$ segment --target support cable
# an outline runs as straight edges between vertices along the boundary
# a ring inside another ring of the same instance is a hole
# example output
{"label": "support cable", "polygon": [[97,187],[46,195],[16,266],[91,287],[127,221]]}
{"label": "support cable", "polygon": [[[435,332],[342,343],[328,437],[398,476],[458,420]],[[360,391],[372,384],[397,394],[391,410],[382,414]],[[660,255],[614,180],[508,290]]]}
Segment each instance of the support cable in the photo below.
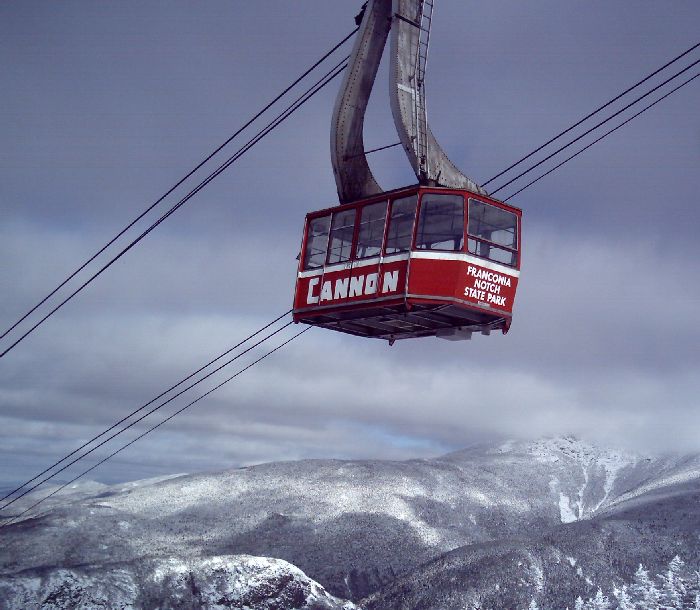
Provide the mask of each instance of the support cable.
{"label": "support cable", "polygon": [[492,195],[524,176],[550,159],[586,136],[622,113],[628,109],[689,70],[700,62],[700,58],[637,98],[625,106],[572,140],[519,174],[490,193]]}
{"label": "support cable", "polygon": [[485,186],[517,166],[543,149],[550,144],[557,140],[609,106],[659,73],[696,49],[700,46],[700,42],[694,45],[624,91],[590,113],[568,128],[564,130],[537,148],[485,182],[482,186]]}
{"label": "support cable", "polygon": [[0,335],[0,340],[2,339],[42,305],[114,243],[140,220],[156,207],[176,189],[192,176],[230,143],[248,127],[290,91],[353,36],[359,29],[358,27],[345,37],[324,55],[272,100],[267,104],[191,170],[171,187],[160,197],[129,223],[118,233],[67,277],[49,293]]}
{"label": "support cable", "polygon": [[[135,241],[48,315],[51,315],[165,219],[301,106],[344,70],[346,57],[296,100],[237,152],[165,214]],[[25,319],[157,205],[229,143],[354,34],[355,30],[337,45],[212,153],[72,274],[68,278],[1,335],[0,340]],[[70,481],[64,484],[3,525],[10,525],[29,511],[185,410],[286,345],[310,329],[306,328],[149,429]],[[139,408],[0,499],[5,500],[42,476],[193,377],[290,313],[288,311],[274,320]],[[275,335],[290,326],[291,321],[167,400],[144,415],[2,506],[0,510],[4,509],[122,433]],[[510,195],[505,201],[517,195],[625,125],[700,76],[699,72],[685,81],[532,181]],[[579,121],[498,174],[483,184],[488,184],[584,122],[698,47],[698,43]],[[626,106],[500,187],[494,193],[501,190],[620,114],[699,63],[697,60]],[[26,334],[1,354],[1,358],[26,336]],[[381,150],[397,145],[395,144],[375,150]]]}
{"label": "support cable", "polygon": [[542,174],[524,186],[507,197],[502,201],[507,201],[531,186],[543,178],[561,167],[568,162],[606,137],[619,129],[654,106],[664,99],[688,84],[700,76],[700,72],[682,83],[658,99],[630,117],[615,127],[596,139],[546,172]]}
{"label": "support cable", "polygon": [[[201,372],[273,325],[288,315],[293,310],[289,310],[273,320],[204,365],[195,371],[191,373],[146,403],[118,421],[99,434],[93,437],[77,448],[60,459],[32,478],[26,481],[19,486],[0,498],[0,502],[3,502],[26,487],[94,442],[110,432],[117,427],[187,381],[191,379]],[[9,503],[0,508],[0,510],[5,506],[9,506]],[[43,481],[50,480],[48,478]]]}
{"label": "support cable", "polygon": [[373,153],[403,145],[402,142],[393,143],[393,144],[383,146],[368,150],[362,152],[355,155],[348,156],[344,157],[345,160],[349,160],[363,155],[367,155]]}
{"label": "support cable", "polygon": [[203,377],[184,388],[160,404],[154,407],[116,432],[112,434],[98,444],[73,459],[59,469],[34,484],[26,489],[21,493],[1,506],[0,510],[3,510],[70,467],[127,430],[131,428],[149,416],[210,377],[244,355],[260,345],[292,324],[294,322],[288,322],[287,324],[269,334],[265,337],[222,364]]}
{"label": "support cable", "polygon": [[165,213],[96,272],[23,334],[13,343],[0,354],[0,359],[4,356],[98,277],[165,220],[186,203],[195,195],[235,162],[256,144],[278,126],[340,74],[347,66],[346,57],[300,96],[256,135]]}
{"label": "support cable", "polygon": [[12,517],[6,522],[0,525],[0,529],[17,522],[20,518],[45,501],[110,459],[172,419],[187,409],[214,392],[260,362],[281,349],[312,328],[313,327],[307,327],[294,335],[250,364],[240,370],[211,389],[150,428],[121,447],[105,457],[98,462],[69,481],[65,483],[18,514]]}

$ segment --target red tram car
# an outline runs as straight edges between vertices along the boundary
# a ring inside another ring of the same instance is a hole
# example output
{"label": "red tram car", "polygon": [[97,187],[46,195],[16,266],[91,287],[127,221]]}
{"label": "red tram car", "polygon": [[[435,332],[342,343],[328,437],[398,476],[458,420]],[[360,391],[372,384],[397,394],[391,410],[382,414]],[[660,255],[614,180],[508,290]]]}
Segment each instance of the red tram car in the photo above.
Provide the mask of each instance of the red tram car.
{"label": "red tram car", "polygon": [[295,292],[293,314],[295,321],[360,336],[394,340],[415,337],[435,336],[453,340],[470,338],[473,332],[489,333],[499,328],[505,334],[510,326],[520,267],[521,210],[490,197],[465,190],[424,186],[414,186],[307,214]]}

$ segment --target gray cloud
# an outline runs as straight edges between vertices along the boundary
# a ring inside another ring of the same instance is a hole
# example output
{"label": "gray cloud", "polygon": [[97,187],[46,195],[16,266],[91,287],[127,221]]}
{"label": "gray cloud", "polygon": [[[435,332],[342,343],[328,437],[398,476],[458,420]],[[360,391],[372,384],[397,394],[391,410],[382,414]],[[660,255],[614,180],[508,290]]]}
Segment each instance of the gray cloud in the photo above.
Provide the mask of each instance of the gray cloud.
{"label": "gray cloud", "polygon": [[[697,193],[700,189],[697,86],[693,84],[517,198],[525,212],[523,273],[512,332],[459,344],[429,340],[387,345],[315,330],[93,474],[109,480],[301,457],[409,457],[439,453],[488,437],[576,433],[598,441],[641,447],[696,450],[698,372]],[[359,4],[313,1],[303,5],[207,3],[195,12],[185,3],[112,5],[22,3],[0,7],[0,48],[8,68],[1,74],[0,157],[0,326],[5,327],[200,159],[352,27]],[[0,363],[0,484],[27,478],[290,306],[303,214],[336,202],[328,154],[328,124],[336,87],[332,85],[153,234]],[[695,42],[700,7],[692,1],[674,3],[672,10],[655,2],[586,3],[585,9],[547,1],[536,5],[507,1],[496,3],[444,2],[437,7],[428,86],[431,126],[450,156],[476,180],[483,180]],[[366,144],[378,146],[396,141],[387,104],[386,78],[381,77],[367,117]],[[377,176],[388,189],[413,181],[402,153],[396,149],[372,157]]]}

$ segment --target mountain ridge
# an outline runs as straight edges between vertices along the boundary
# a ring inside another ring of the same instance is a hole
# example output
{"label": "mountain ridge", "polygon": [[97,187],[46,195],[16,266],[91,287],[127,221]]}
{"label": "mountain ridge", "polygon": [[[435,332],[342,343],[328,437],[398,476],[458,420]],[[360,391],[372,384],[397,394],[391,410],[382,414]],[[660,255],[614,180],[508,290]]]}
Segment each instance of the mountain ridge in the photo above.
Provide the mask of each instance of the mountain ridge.
{"label": "mountain ridge", "polygon": [[[604,579],[614,558],[625,576],[631,567],[619,554],[631,552],[635,528],[655,540],[659,562],[668,561],[673,537],[683,540],[684,550],[694,558],[698,545],[674,519],[674,502],[684,504],[681,512],[696,516],[695,498],[700,487],[700,459],[696,456],[649,456],[600,447],[568,437],[530,441],[512,441],[475,446],[438,457],[401,461],[361,460],[311,460],[271,463],[205,474],[184,475],[96,488],[90,494],[78,488],[32,517],[4,529],[5,548],[0,549],[0,580],[39,570],[69,569],[82,565],[105,565],[110,561],[136,562],[159,558],[200,558],[241,555],[277,558],[296,566],[333,596],[358,602],[366,598],[368,608],[394,608],[396,587],[420,589],[416,583],[427,582],[449,571],[482,571],[481,582],[470,589],[473,599],[523,602],[522,593],[497,590],[488,574],[509,571],[533,586],[532,594],[541,595],[536,583],[554,573],[571,581],[571,588],[589,586],[585,580]],[[608,552],[609,562],[587,564],[577,549],[592,557],[608,543],[621,550]],[[643,511],[655,511],[669,523],[653,525]],[[566,556],[575,557],[581,577],[574,566],[567,566]],[[455,599],[464,600],[464,591],[457,586]],[[530,572],[519,574],[526,563]]]}

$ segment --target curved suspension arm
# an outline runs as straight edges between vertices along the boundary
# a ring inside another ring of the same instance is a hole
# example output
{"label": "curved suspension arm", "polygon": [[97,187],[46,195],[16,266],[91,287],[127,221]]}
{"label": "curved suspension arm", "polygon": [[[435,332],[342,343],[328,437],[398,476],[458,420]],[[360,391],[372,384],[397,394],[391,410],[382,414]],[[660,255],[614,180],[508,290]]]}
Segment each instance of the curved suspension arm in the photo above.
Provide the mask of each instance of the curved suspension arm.
{"label": "curved suspension arm", "polygon": [[346,73],[335,103],[331,131],[331,157],[340,203],[345,203],[383,192],[370,170],[364,149],[363,130],[365,112],[386,42],[391,28],[390,101],[394,122],[404,150],[420,184],[460,188],[485,193],[483,189],[461,172],[450,160],[437,142],[427,123],[424,81],[434,0],[368,0]]}
{"label": "curved suspension arm", "polygon": [[369,167],[364,150],[363,129],[366,109],[391,25],[391,0],[369,0],[365,8],[364,13],[345,75],[337,97],[333,113],[331,132],[331,157],[340,203],[346,203],[382,192]]}
{"label": "curved suspension arm", "polygon": [[483,189],[460,171],[448,157],[436,140],[428,124],[425,96],[425,74],[427,61],[434,0],[393,0],[392,14],[390,84],[391,107],[395,125],[404,149],[417,178],[421,184],[433,185],[464,189],[485,193]]}

